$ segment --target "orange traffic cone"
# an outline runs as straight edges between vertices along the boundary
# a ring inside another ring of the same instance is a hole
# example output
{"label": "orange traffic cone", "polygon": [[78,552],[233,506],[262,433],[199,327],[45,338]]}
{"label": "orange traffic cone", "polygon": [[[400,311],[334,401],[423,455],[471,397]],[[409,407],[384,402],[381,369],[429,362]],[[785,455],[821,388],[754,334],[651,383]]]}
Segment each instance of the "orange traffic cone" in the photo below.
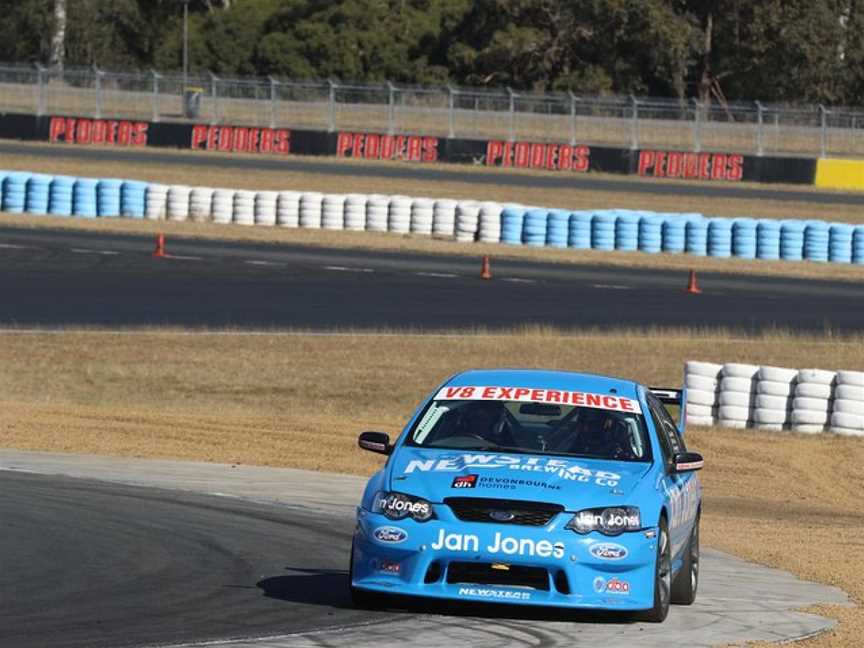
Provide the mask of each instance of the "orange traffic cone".
{"label": "orange traffic cone", "polygon": [[686,290],[687,293],[696,294],[702,293],[702,290],[698,287],[696,275],[695,271],[691,269],[689,275],[689,279],[688,284]]}
{"label": "orange traffic cone", "polygon": [[163,257],[167,256],[165,249],[165,239],[164,234],[160,232],[156,236],[156,246],[152,256],[157,257]]}
{"label": "orange traffic cone", "polygon": [[482,260],[482,264],[481,269],[480,278],[484,280],[488,280],[492,279],[492,276],[490,266],[490,258],[488,255],[484,255]]}

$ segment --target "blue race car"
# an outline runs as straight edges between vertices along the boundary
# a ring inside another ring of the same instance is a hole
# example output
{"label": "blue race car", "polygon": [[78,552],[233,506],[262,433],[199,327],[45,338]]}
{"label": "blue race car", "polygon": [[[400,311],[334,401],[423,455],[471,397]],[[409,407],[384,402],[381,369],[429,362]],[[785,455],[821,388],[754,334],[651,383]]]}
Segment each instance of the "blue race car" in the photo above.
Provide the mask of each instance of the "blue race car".
{"label": "blue race car", "polygon": [[457,374],[443,383],[422,403],[394,444],[384,432],[364,432],[359,439],[360,448],[388,455],[385,466],[369,480],[358,511],[350,564],[350,587],[355,606],[369,608],[384,607],[392,595],[549,606],[637,611],[645,621],[663,622],[671,604],[692,605],[698,587],[701,484],[695,472],[704,464],[701,455],[686,450],[682,424],[676,425],[663,403],[679,405],[681,422],[685,421],[683,390],[653,390],[628,380],[578,373],[531,370],[476,370]]}

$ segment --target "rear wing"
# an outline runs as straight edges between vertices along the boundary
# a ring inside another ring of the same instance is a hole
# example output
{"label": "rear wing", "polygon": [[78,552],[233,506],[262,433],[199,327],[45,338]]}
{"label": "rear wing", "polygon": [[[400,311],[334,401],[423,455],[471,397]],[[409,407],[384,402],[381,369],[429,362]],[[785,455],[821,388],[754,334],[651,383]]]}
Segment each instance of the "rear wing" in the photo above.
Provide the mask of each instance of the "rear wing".
{"label": "rear wing", "polygon": [[681,389],[667,388],[649,387],[649,391],[665,406],[675,406],[679,408],[678,425],[679,432],[683,435],[685,430],[686,414],[686,387]]}

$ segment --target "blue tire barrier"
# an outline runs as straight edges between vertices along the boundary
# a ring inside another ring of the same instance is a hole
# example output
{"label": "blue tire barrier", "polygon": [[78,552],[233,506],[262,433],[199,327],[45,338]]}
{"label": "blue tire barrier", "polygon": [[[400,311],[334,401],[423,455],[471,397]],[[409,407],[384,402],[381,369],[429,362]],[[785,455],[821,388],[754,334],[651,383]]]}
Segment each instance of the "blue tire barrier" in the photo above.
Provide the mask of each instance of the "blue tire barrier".
{"label": "blue tire barrier", "polygon": [[569,223],[568,247],[575,249],[591,249],[591,235],[593,215],[590,211],[575,211],[570,214]]}
{"label": "blue tire barrier", "polygon": [[87,178],[77,178],[73,188],[73,214],[77,216],[92,218],[97,216],[98,212],[97,205],[97,192],[98,180]]}
{"label": "blue tire barrier", "polygon": [[12,172],[3,180],[3,187],[2,210],[11,213],[23,213],[26,205],[26,188],[27,182],[32,174],[16,172]]}
{"label": "blue tire barrier", "polygon": [[47,214],[49,203],[49,190],[52,177],[48,175],[40,174],[34,174],[27,180],[26,189],[26,197],[25,212],[33,214]]}
{"label": "blue tire barrier", "polygon": [[591,247],[594,249],[610,251],[615,249],[616,224],[618,219],[617,213],[613,211],[604,210],[593,213],[592,222]]}
{"label": "blue tire barrier", "polygon": [[570,213],[569,211],[556,209],[548,212],[546,239],[546,245],[551,247],[566,248],[568,244]]}
{"label": "blue tire barrier", "polygon": [[532,209],[526,212],[523,222],[522,241],[525,245],[532,246],[544,246],[546,242],[548,211],[543,209]]}
{"label": "blue tire barrier", "polygon": [[827,222],[814,220],[812,221],[807,221],[804,232],[804,256],[805,260],[817,262],[827,262],[829,258],[829,226]]}
{"label": "blue tire barrier", "polygon": [[780,253],[781,225],[779,221],[767,219],[762,219],[757,222],[756,231],[756,258],[764,260],[778,260],[781,258]]}
{"label": "blue tire barrier", "polygon": [[97,186],[97,214],[101,217],[115,217],[121,215],[121,189],[124,181],[115,179],[99,179]]}
{"label": "blue tire barrier", "polygon": [[793,261],[801,261],[804,257],[804,238],[805,222],[798,220],[787,220],[781,222],[780,258],[784,260]]}
{"label": "blue tire barrier", "polygon": [[755,259],[757,256],[757,220],[749,218],[736,218],[732,224],[732,254],[737,257],[747,259]]}
{"label": "blue tire barrier", "polygon": [[120,197],[120,213],[122,216],[141,219],[145,215],[147,182],[127,181],[122,182]]}
{"label": "blue tire barrier", "polygon": [[732,226],[733,222],[729,219],[723,218],[712,218],[708,221],[707,244],[707,253],[709,256],[726,258],[732,256]]}
{"label": "blue tire barrier", "polygon": [[638,239],[638,249],[643,252],[650,253],[657,253],[661,252],[663,245],[663,226],[667,219],[667,217],[657,214],[644,214],[639,222]]}
{"label": "blue tire barrier", "polygon": [[864,225],[859,225],[854,228],[852,243],[852,263],[859,264],[864,264]]}
{"label": "blue tire barrier", "polygon": [[667,214],[663,222],[661,230],[662,240],[662,251],[669,253],[683,253],[686,248],[686,226],[689,220],[682,215],[676,214]]}
{"label": "blue tire barrier", "polygon": [[634,251],[638,249],[639,223],[642,215],[638,212],[625,211],[621,210],[618,215],[618,218],[615,229],[615,249],[623,251]]}
{"label": "blue tire barrier", "polygon": [[506,207],[502,212],[501,217],[501,242],[506,244],[515,245],[521,245],[524,219],[527,210],[520,208]]}
{"label": "blue tire barrier", "polygon": [[829,232],[829,261],[837,263],[851,263],[853,256],[853,237],[855,229],[853,225],[835,223],[830,225]]}
{"label": "blue tire barrier", "polygon": [[707,256],[708,227],[709,221],[705,219],[698,220],[694,219],[687,222],[686,226],[685,251],[690,254],[698,256]]}
{"label": "blue tire barrier", "polygon": [[54,176],[50,184],[49,193],[49,201],[47,213],[54,215],[69,216],[73,213],[73,190],[75,178],[64,176]]}

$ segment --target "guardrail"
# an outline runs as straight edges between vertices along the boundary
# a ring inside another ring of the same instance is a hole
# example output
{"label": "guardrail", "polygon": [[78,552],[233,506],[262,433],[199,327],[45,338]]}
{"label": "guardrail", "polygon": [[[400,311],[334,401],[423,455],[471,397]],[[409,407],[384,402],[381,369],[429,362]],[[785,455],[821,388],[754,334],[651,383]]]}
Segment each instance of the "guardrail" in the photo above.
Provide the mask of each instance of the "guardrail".
{"label": "guardrail", "polygon": [[664,213],[624,210],[568,210],[528,207],[524,205],[377,194],[329,194],[294,191],[255,191],[149,183],[131,180],[76,178],[33,173],[0,171],[0,208],[6,212],[88,217],[125,217],[175,221],[208,221],[216,223],[421,234],[454,239],[458,241],[580,249],[681,253],[713,257],[864,264],[864,226],[820,221],[704,217],[696,213]]}
{"label": "guardrail", "polygon": [[864,437],[864,372],[848,371],[829,371],[818,369],[793,369],[737,363],[718,364],[698,361],[690,361],[685,364],[686,410],[687,423],[693,425],[715,425],[734,428],[746,428],[753,427],[772,430],[786,430],[809,434],[829,432],[844,436]]}
{"label": "guardrail", "polygon": [[55,69],[3,63],[0,67],[0,111],[71,115],[100,119],[187,120],[258,127],[386,132],[390,135],[421,132],[428,136],[572,143],[630,148],[655,148],[694,151],[726,151],[759,155],[864,156],[864,111],[844,107],[800,106],[739,102],[717,105],[685,100],[629,96],[583,96],[570,93],[546,94],[449,86],[437,87],[352,83],[330,80],[298,81],[272,78],[221,78],[211,73],[189,77],[171,73],[106,71],[96,67]]}

